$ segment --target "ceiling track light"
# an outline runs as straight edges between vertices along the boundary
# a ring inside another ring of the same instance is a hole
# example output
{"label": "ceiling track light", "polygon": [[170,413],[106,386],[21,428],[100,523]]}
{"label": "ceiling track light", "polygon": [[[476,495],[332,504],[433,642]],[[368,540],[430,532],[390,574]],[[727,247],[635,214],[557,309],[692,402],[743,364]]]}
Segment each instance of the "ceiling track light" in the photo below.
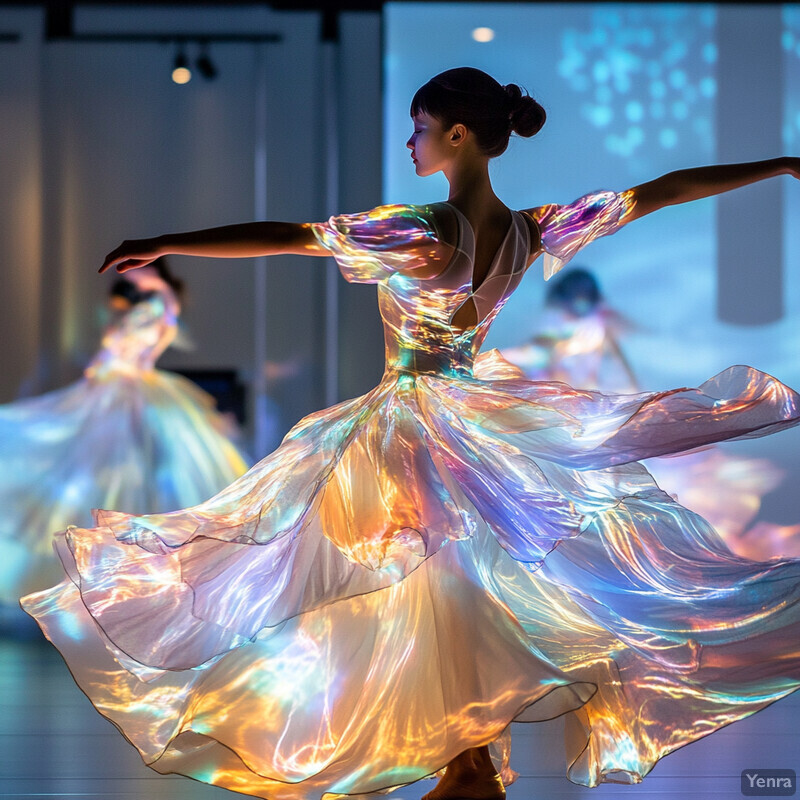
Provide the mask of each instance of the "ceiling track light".
{"label": "ceiling track light", "polygon": [[209,81],[213,80],[217,77],[218,73],[217,67],[211,59],[209,52],[209,46],[207,42],[200,42],[200,53],[195,61],[195,65],[198,71],[203,78]]}
{"label": "ceiling track light", "polygon": [[174,62],[171,76],[174,83],[181,85],[188,83],[192,76],[189,67],[189,63],[182,47],[177,52]]}
{"label": "ceiling track light", "polygon": [[[159,43],[163,45],[174,45],[177,49],[171,74],[172,80],[178,84],[186,84],[191,80],[192,74],[186,54],[187,46],[197,45],[201,49],[195,61],[195,68],[204,79],[210,81],[218,77],[218,68],[211,58],[209,52],[210,43],[245,44],[259,45],[281,42],[283,38],[282,34],[271,32],[256,33],[178,32],[102,33],[77,33],[72,29],[71,17],[67,14],[65,24],[48,27],[45,38],[45,42],[68,41],[78,43]],[[0,32],[0,42],[19,42],[20,34]]]}
{"label": "ceiling track light", "polygon": [[[70,13],[62,18],[57,16],[58,25],[48,26],[45,37],[46,42],[66,41],[88,43],[147,43],[151,42],[177,46],[177,53],[174,60],[171,75],[173,81],[177,84],[186,84],[191,80],[192,75],[185,49],[194,44],[199,45],[200,51],[195,61],[195,68],[204,79],[210,81],[218,76],[218,68],[209,55],[209,43],[248,44],[258,45],[281,42],[284,38],[281,34],[272,32],[254,33],[181,32],[95,33],[77,33],[73,30]],[[19,34],[0,32],[0,42],[15,42],[19,40]]]}

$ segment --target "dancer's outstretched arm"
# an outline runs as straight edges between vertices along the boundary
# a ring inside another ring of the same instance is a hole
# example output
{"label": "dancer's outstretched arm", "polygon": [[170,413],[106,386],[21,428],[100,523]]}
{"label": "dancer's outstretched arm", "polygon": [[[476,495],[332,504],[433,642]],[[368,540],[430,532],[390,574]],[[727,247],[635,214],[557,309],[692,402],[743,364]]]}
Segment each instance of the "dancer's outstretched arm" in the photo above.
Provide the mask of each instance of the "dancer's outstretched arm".
{"label": "dancer's outstretched arm", "polygon": [[723,193],[768,178],[786,174],[800,179],[800,157],[780,157],[763,161],[692,168],[671,172],[656,179],[632,188],[633,202],[630,211],[625,214],[625,222],[629,222],[666,206],[683,203]]}
{"label": "dancer's outstretched arm", "polygon": [[150,264],[161,256],[174,254],[226,258],[242,258],[284,254],[295,254],[313,256],[326,256],[331,254],[320,244],[314,235],[311,223],[291,223],[266,221],[231,225],[183,233],[169,234],[149,239],[127,240],[107,255],[99,272],[102,273],[110,269],[123,272]]}
{"label": "dancer's outstretched arm", "polygon": [[533,237],[531,261],[543,250],[546,254],[544,264],[544,275],[547,279],[564,267],[582,248],[598,238],[612,234],[631,222],[666,206],[679,204],[719,194],[772,177],[785,174],[800,179],[800,157],[781,157],[764,161],[693,168],[670,172],[654,180],[643,183],[621,192],[605,191],[590,193],[567,205],[550,204],[524,210],[534,219],[540,233],[539,242]]}

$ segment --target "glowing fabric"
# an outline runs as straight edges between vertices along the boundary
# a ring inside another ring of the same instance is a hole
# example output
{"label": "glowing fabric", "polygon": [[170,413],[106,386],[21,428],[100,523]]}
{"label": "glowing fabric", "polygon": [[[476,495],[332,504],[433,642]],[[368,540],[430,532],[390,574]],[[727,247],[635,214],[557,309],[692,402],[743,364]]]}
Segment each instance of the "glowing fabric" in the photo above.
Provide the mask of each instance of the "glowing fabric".
{"label": "glowing fabric", "polygon": [[[460,212],[443,206],[380,209],[317,226],[317,235],[336,255],[346,279],[376,282],[386,334],[387,371],[374,391],[302,419],[275,452],[214,498],[193,508],[158,516],[99,513],[96,529],[69,529],[57,542],[70,579],[24,600],[99,711],[114,721],[156,771],[181,773],[244,793],[281,800],[373,792],[404,784],[433,773],[464,749],[498,739],[512,719],[541,720],[568,713],[569,778],[588,786],[606,780],[638,781],[663,754],[763,707],[800,686],[800,561],[754,564],[730,553],[710,526],[660,490],[637,460],[729,438],[757,435],[798,423],[800,397],[771,377],[747,367],[732,368],[697,388],[617,397],[524,380],[492,354],[479,360],[495,377],[475,378],[473,361],[492,319],[516,286],[529,260],[529,226],[517,212],[482,285],[472,287],[473,232]],[[460,231],[449,266],[436,278],[416,281],[400,268],[424,259],[439,214],[456,214]],[[464,303],[474,303],[478,325],[461,331],[450,323]],[[379,230],[379,247],[362,247]],[[554,252],[560,242],[543,226]]]}
{"label": "glowing fabric", "polygon": [[549,279],[566,265],[578,251],[595,239],[613,233],[626,223],[634,205],[633,190],[621,193],[601,192],[589,194],[566,206],[548,205],[537,208],[534,216],[540,226],[542,234],[542,247],[544,251],[543,268],[545,280]]}
{"label": "glowing fabric", "polygon": [[[660,487],[682,504],[707,519],[735,553],[756,560],[800,555],[800,526],[783,526],[761,521],[754,528],[749,527],[761,507],[761,498],[779,485],[785,476],[771,461],[722,452],[719,447],[708,447],[698,451],[676,457],[647,460],[645,465]],[[502,350],[502,357],[521,369],[521,376],[540,381],[562,381],[576,388],[616,392],[636,392],[640,390],[619,346],[620,338],[630,330],[630,324],[612,309],[602,303],[589,313],[577,315],[564,308],[545,308],[541,325],[530,343]],[[475,369],[483,379],[488,376],[488,364],[483,361]]]}
{"label": "glowing fabric", "polygon": [[39,589],[61,579],[63,573],[52,549],[52,533],[70,524],[91,525],[91,507],[121,508],[138,513],[172,510],[203,501],[243,473],[248,468],[240,452],[225,434],[222,418],[215,412],[211,398],[183,377],[154,369],[152,365],[176,335],[176,301],[164,291],[134,306],[112,322],[104,334],[100,350],[85,371],[85,378],[62,390],[0,406],[0,600],[16,604],[20,593]]}

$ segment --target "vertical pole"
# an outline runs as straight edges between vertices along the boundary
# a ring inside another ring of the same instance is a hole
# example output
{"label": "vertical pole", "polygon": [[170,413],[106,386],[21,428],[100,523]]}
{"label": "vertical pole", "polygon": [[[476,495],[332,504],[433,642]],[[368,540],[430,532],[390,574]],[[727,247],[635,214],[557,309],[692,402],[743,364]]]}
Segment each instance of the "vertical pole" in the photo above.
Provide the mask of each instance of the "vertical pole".
{"label": "vertical pole", "polygon": [[[779,155],[782,150],[783,80],[783,51],[781,47],[782,9],[780,5],[749,5],[721,4],[718,8],[717,38],[719,49],[717,72],[718,87],[716,129],[718,162],[725,163],[753,160]],[[776,321],[783,316],[783,280],[782,181],[774,179],[721,195],[717,201],[717,304],[719,320],[742,325],[760,325]]]}
{"label": "vertical pole", "polygon": [[[258,460],[266,455],[271,436],[268,409],[268,397],[265,367],[267,359],[267,257],[256,257],[254,261],[254,300],[255,304],[253,389],[254,401],[254,455]],[[266,44],[255,44],[255,119],[254,142],[254,216],[258,221],[267,218],[267,91]]]}
{"label": "vertical pole", "polygon": [[[339,211],[339,160],[340,152],[339,123],[339,73],[338,42],[335,36],[324,36],[322,43],[324,126],[324,149],[326,169],[325,194],[326,215],[331,216]],[[338,367],[339,349],[338,337],[339,329],[338,298],[340,277],[335,263],[331,258],[326,265],[324,291],[325,322],[324,327],[324,400],[326,407],[335,404],[339,398],[339,371]]]}

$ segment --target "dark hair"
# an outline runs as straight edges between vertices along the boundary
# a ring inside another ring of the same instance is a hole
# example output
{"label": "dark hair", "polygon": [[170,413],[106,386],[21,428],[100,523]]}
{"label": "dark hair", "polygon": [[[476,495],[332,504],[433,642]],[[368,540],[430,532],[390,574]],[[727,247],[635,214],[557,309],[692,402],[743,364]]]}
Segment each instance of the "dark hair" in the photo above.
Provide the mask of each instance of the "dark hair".
{"label": "dark hair", "polygon": [[[110,296],[122,298],[132,305],[145,301],[154,295],[154,291],[142,291],[136,283],[125,277],[121,277],[112,284]],[[171,272],[166,258],[162,256],[155,260],[151,265],[162,280],[170,286],[179,301],[183,299],[184,283]]]}
{"label": "dark hair", "polygon": [[446,130],[458,123],[464,124],[476,137],[478,145],[484,154],[490,157],[500,156],[506,149],[512,132],[524,137],[530,137],[537,133],[544,124],[546,117],[544,108],[514,83],[503,86],[485,72],[471,67],[461,67],[441,72],[417,90],[411,102],[411,114],[425,113],[439,120]]}
{"label": "dark hair", "polygon": [[603,299],[597,279],[589,270],[577,267],[563,273],[550,284],[546,296],[546,305],[560,307],[577,313],[576,302],[581,298],[587,301],[590,306],[579,315],[589,314]]}
{"label": "dark hair", "polygon": [[168,284],[175,294],[179,301],[183,299],[185,287],[184,281],[173,274],[165,257],[161,256],[154,261],[151,266],[155,268],[160,278]]}

